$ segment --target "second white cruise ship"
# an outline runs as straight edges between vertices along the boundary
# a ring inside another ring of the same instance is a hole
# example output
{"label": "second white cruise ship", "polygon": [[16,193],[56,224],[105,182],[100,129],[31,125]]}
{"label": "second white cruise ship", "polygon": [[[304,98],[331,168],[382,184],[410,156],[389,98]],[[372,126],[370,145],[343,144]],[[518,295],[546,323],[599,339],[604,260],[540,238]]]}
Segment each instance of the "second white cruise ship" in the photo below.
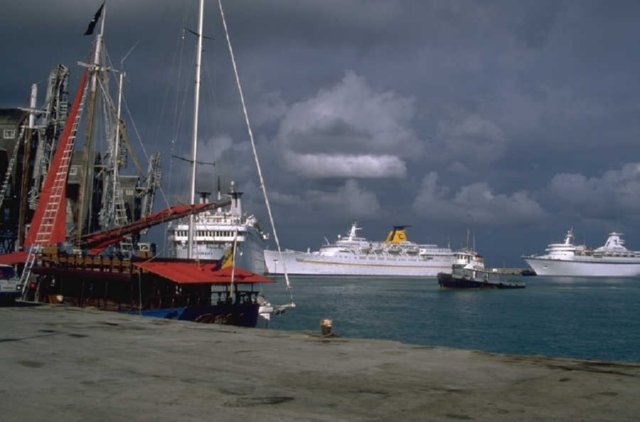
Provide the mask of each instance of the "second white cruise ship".
{"label": "second white cruise ship", "polygon": [[593,250],[584,245],[574,245],[573,240],[573,230],[568,230],[563,243],[553,243],[548,245],[544,255],[538,255],[522,256],[528,265],[540,276],[564,276],[569,277],[573,276],[586,277],[633,277],[640,276],[640,251],[630,251],[624,245],[621,233],[614,232],[610,233],[604,245]]}
{"label": "second white cruise ship", "polygon": [[286,250],[280,255],[277,251],[269,250],[264,251],[266,269],[268,274],[283,274],[285,270],[290,275],[366,276],[399,277],[434,277],[440,272],[451,272],[454,255],[451,249],[431,244],[419,244],[406,240],[406,226],[395,226],[384,241],[369,241],[365,238],[359,237],[357,233],[360,229],[355,222],[345,237],[339,235],[336,241],[322,246],[319,251],[305,252]]}

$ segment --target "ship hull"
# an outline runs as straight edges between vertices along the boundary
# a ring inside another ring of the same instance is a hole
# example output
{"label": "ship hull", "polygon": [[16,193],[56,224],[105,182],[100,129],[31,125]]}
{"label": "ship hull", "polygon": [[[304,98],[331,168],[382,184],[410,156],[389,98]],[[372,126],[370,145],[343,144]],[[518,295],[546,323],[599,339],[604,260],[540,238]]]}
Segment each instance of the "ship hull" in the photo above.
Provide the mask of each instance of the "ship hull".
{"label": "ship hull", "polygon": [[247,327],[256,327],[258,319],[260,305],[256,304],[239,304],[235,305],[227,304],[219,304],[217,305],[196,305],[180,307],[142,310],[133,310],[126,313],[158,318],[207,323],[215,323]]}
{"label": "ship hull", "polygon": [[449,274],[440,273],[438,276],[438,282],[440,286],[444,288],[461,289],[519,289],[527,286],[523,283],[508,281],[495,281],[472,279],[463,277],[459,277]]}
{"label": "ship hull", "polygon": [[523,260],[540,276],[581,277],[635,277],[640,276],[640,259],[635,259],[631,260],[622,258],[616,260],[609,258],[598,258],[584,259],[575,258],[571,260],[550,259],[546,258],[527,257]]}
{"label": "ship hull", "polygon": [[431,256],[427,258],[416,256],[365,255],[361,257],[353,256],[342,257],[338,256],[325,256],[317,254],[293,251],[282,251],[282,261],[277,251],[265,250],[263,255],[267,274],[284,274],[285,267],[288,274],[295,275],[349,276],[409,277],[436,277],[438,273],[450,273],[453,260],[453,256]]}

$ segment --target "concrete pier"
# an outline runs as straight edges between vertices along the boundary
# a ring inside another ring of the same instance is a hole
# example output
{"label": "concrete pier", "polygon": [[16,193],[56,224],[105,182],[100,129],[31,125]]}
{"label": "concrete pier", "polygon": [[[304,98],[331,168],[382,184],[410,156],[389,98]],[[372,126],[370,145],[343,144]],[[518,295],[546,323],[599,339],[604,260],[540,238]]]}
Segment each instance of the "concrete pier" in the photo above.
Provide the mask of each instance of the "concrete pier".
{"label": "concrete pier", "polygon": [[101,420],[322,421],[526,420],[637,420],[640,413],[640,364],[499,355],[470,351],[409,345],[388,341],[348,339],[337,337],[323,338],[317,333],[286,332],[189,323],[54,306],[26,308],[0,308],[0,416],[3,421]]}

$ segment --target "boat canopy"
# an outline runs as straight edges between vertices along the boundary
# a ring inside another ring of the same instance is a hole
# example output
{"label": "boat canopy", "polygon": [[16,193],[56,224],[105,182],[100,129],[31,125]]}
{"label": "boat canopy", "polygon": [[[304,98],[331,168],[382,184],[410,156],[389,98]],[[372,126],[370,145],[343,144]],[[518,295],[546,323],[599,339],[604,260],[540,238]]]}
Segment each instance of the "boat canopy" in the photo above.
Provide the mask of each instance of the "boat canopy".
{"label": "boat canopy", "polygon": [[273,280],[240,268],[230,268],[219,269],[219,263],[214,261],[208,262],[200,262],[176,260],[154,260],[156,261],[134,262],[133,265],[179,284],[230,284],[233,271],[234,283],[239,284],[269,283],[273,283]]}
{"label": "boat canopy", "polygon": [[0,255],[0,264],[10,265],[23,264],[25,263],[27,259],[28,253],[24,251],[18,251],[12,253]]}

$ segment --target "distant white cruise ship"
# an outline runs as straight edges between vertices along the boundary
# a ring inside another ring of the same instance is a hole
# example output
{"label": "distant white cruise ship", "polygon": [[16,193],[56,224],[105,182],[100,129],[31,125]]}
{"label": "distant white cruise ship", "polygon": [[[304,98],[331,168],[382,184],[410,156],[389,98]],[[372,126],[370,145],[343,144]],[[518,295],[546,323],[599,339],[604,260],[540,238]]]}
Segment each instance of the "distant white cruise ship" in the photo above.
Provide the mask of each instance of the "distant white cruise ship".
{"label": "distant white cruise ship", "polygon": [[370,241],[357,235],[358,228],[355,222],[345,237],[339,235],[335,243],[323,245],[319,251],[303,252],[288,250],[282,252],[282,259],[277,251],[269,250],[264,251],[267,274],[283,274],[286,266],[287,274],[310,275],[359,276],[410,277],[434,277],[440,272],[450,272],[454,261],[454,254],[451,249],[431,244],[417,244],[407,240],[405,226],[395,226],[389,233],[385,241]]}
{"label": "distant white cruise ship", "polygon": [[548,245],[545,255],[522,256],[528,265],[539,275],[546,276],[612,277],[631,277],[640,276],[640,251],[630,251],[624,245],[621,233],[614,232],[610,233],[604,246],[592,250],[584,245],[573,245],[573,233],[570,229],[566,235],[564,243],[553,243]]}
{"label": "distant white cruise ship", "polygon": [[[221,208],[194,216],[193,259],[219,260],[235,241],[237,246],[235,262],[238,267],[260,274],[264,273],[265,269],[263,253],[267,236],[263,233],[256,218],[252,215],[243,215],[241,200],[242,193],[235,190],[235,185],[232,181],[228,193],[222,195],[218,193],[219,199],[229,198],[232,202],[228,208]],[[182,221],[177,224],[170,225],[168,238],[172,255],[177,258],[188,258],[188,234],[189,228],[188,221]],[[202,194],[200,202],[207,202],[206,194]]]}

